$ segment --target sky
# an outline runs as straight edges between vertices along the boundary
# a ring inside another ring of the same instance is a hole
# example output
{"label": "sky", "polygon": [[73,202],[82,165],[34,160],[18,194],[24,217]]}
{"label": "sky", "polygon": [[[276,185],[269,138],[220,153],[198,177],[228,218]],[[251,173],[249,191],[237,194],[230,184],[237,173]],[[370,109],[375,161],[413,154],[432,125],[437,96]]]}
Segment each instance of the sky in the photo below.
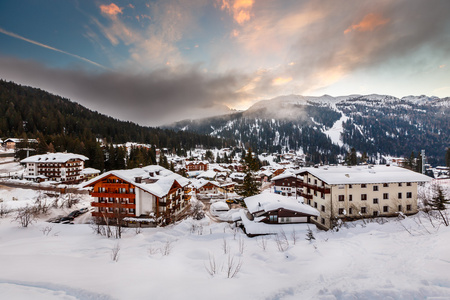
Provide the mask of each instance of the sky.
{"label": "sky", "polygon": [[243,110],[260,100],[291,94],[314,96],[325,95],[340,96],[352,94],[385,94],[401,97],[409,95],[450,96],[450,1],[446,0],[230,0],[171,0],[141,1],[24,0],[18,1],[0,1],[0,79],[40,88],[68,98],[89,108],[119,119],[133,121],[142,125],[158,126],[185,119],[198,118],[227,113],[232,109]]}

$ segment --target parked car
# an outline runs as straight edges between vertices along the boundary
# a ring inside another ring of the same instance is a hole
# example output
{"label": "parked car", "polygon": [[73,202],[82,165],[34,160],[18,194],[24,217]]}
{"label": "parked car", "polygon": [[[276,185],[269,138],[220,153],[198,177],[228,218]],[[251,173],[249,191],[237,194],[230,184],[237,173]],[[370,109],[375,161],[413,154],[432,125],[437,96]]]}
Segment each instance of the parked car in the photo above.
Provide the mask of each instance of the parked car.
{"label": "parked car", "polygon": [[74,210],[76,211],[73,211],[67,216],[75,218],[76,217],[80,215],[81,214],[79,210]]}
{"label": "parked car", "polygon": [[54,223],[60,223],[62,218],[64,217],[63,215],[59,215],[59,216],[51,218],[48,220],[47,221],[47,222]]}
{"label": "parked car", "polygon": [[60,222],[63,224],[68,224],[73,222],[74,218],[75,217],[67,216],[62,218],[61,218]]}
{"label": "parked car", "polygon": [[78,211],[82,214],[83,214],[89,211],[89,208],[87,207],[83,208],[82,208]]}

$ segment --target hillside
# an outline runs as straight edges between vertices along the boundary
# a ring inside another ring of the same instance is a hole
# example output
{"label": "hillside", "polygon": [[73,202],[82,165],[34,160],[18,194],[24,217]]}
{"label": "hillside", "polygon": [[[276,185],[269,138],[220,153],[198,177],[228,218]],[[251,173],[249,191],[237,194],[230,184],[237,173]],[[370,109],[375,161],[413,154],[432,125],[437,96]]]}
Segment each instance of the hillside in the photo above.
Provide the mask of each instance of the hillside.
{"label": "hillside", "polygon": [[131,141],[172,149],[178,152],[187,150],[199,145],[207,147],[221,147],[225,143],[220,139],[207,135],[188,132],[177,132],[167,129],[144,127],[137,124],[118,120],[88,109],[67,99],[54,95],[42,90],[0,80],[0,138],[16,137],[39,138],[44,141],[47,145],[51,144],[56,151],[67,151],[85,154],[93,160],[94,151],[88,147],[96,147],[95,139],[104,139],[108,143],[123,143]]}
{"label": "hillside", "polygon": [[309,154],[312,162],[336,162],[337,156],[345,154],[352,147],[361,152],[366,152],[374,158],[379,155],[410,156],[412,151],[417,155],[421,149],[425,149],[429,162],[435,164],[443,164],[446,148],[450,143],[450,99],[424,96],[409,96],[401,99],[385,95],[355,95],[336,97],[326,95],[321,97],[310,97],[291,95],[258,102],[246,111],[219,117],[179,122],[170,127],[179,130],[190,130],[200,133],[227,138],[235,138],[242,143],[262,152],[277,152],[283,150],[299,150]]}

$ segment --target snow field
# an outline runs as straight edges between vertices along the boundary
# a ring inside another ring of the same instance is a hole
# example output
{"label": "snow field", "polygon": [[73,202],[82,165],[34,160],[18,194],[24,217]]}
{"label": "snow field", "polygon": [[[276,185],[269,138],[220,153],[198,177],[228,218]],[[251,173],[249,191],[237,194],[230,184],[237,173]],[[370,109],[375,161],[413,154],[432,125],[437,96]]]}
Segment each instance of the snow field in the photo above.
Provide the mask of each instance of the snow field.
{"label": "snow field", "polygon": [[[65,225],[45,223],[46,217],[26,228],[21,228],[18,223],[12,222],[13,215],[0,219],[0,298],[17,299],[252,299],[423,299],[435,297],[450,299],[450,228],[443,226],[433,227],[424,213],[401,220],[391,218],[385,223],[362,221],[348,223],[337,232],[326,232],[313,229],[315,240],[307,241],[305,231],[296,231],[297,238],[295,244],[291,232],[285,232],[288,245],[285,252],[279,251],[274,236],[249,238],[226,223],[214,223],[207,219],[199,221],[188,219],[180,223],[162,228],[142,228],[139,234],[134,228],[128,228],[120,240],[110,239],[94,234],[90,224]],[[236,264],[242,262],[241,268],[234,278],[227,278],[228,258]],[[118,262],[111,259],[112,250],[116,245],[120,246]],[[215,276],[211,276],[207,270],[214,261],[217,267]],[[41,231],[49,225],[51,229],[47,236]],[[18,196],[24,191],[15,189]],[[262,246],[265,240],[265,251]]]}

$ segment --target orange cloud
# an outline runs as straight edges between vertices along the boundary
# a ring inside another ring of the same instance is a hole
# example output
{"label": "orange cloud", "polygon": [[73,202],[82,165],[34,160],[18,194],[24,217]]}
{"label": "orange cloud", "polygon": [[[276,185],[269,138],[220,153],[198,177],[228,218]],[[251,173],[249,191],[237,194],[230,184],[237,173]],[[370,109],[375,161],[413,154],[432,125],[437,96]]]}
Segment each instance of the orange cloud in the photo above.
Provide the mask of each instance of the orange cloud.
{"label": "orange cloud", "polygon": [[112,3],[108,5],[100,5],[100,9],[102,13],[107,15],[114,16],[115,16],[120,13],[120,14],[124,13],[122,12],[123,8],[119,8],[116,4]]}
{"label": "orange cloud", "polygon": [[280,77],[273,79],[273,84],[276,85],[283,85],[293,80],[293,78],[291,77],[286,78],[284,77]]}
{"label": "orange cloud", "polygon": [[359,32],[372,31],[377,27],[384,25],[390,22],[390,20],[388,19],[383,18],[382,16],[378,14],[371,13],[364,16],[364,17],[359,23],[351,25],[351,26],[347,28],[344,32],[345,34],[349,33],[354,30]]}
{"label": "orange cloud", "polygon": [[225,10],[229,12],[233,17],[236,22],[241,25],[247,21],[249,21],[252,15],[251,12],[254,2],[254,0],[222,0],[221,10]]}

